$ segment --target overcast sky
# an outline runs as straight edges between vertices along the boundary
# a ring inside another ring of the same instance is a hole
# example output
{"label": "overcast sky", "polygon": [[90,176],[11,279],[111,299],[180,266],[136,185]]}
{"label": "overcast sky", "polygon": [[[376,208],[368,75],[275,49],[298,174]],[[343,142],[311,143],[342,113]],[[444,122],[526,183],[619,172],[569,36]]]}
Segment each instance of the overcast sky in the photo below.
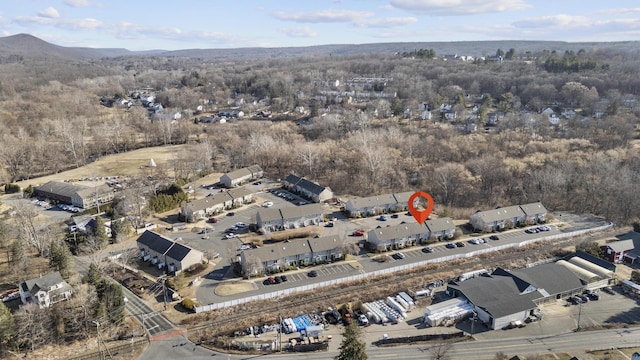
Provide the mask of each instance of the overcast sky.
{"label": "overcast sky", "polygon": [[353,0],[90,0],[2,0],[0,11],[0,36],[28,33],[61,46],[77,46],[126,48],[130,50],[302,46],[329,44],[487,40],[560,40],[574,42],[640,40],[640,0]]}

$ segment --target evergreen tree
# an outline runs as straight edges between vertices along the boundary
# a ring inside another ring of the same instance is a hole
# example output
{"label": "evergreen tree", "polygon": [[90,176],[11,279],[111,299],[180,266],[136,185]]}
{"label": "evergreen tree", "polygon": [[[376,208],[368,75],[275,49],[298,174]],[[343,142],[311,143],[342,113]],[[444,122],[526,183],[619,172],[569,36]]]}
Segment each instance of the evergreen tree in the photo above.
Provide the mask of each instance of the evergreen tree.
{"label": "evergreen tree", "polygon": [[3,353],[5,348],[8,348],[8,345],[14,337],[16,333],[16,329],[15,322],[14,318],[11,312],[4,303],[5,302],[0,302],[0,357]]}
{"label": "evergreen tree", "polygon": [[114,324],[120,324],[124,321],[125,313],[125,306],[124,297],[121,286],[119,284],[103,279],[96,286],[97,293],[100,304],[104,305],[104,309],[100,308],[100,306],[95,310],[99,311],[104,310],[110,322]]}
{"label": "evergreen tree", "polygon": [[351,322],[345,329],[343,335],[343,339],[339,348],[340,352],[336,360],[366,360],[368,359],[367,355],[365,351],[365,345],[360,339],[361,333],[359,328],[355,322]]}
{"label": "evergreen tree", "polygon": [[96,238],[97,242],[98,243],[100,248],[104,248],[106,245],[108,241],[108,237],[105,230],[104,221],[101,216],[96,216],[95,221],[95,228],[93,229],[93,233]]}
{"label": "evergreen tree", "polygon": [[92,262],[89,267],[88,273],[87,277],[89,278],[87,280],[89,284],[96,285],[101,281],[101,274],[98,265],[94,262]]}
{"label": "evergreen tree", "polygon": [[52,268],[60,272],[60,274],[66,279],[70,274],[72,269],[73,263],[73,258],[71,252],[69,248],[65,242],[56,240],[52,240],[50,248],[50,252],[49,263]]}

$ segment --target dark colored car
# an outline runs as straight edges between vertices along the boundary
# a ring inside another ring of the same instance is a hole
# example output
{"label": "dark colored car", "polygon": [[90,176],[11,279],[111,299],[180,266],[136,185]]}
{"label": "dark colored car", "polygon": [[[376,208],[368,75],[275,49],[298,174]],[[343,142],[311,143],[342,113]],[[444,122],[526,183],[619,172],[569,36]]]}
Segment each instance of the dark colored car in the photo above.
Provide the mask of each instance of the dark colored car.
{"label": "dark colored car", "polygon": [[496,235],[491,235],[489,238],[489,239],[494,240],[499,240],[499,237]]}
{"label": "dark colored car", "polygon": [[463,247],[466,245],[462,242],[457,242],[454,244],[458,247]]}
{"label": "dark colored car", "polygon": [[218,219],[214,217],[210,217],[212,218],[209,218],[209,222],[212,223],[217,223],[218,221]]}
{"label": "dark colored car", "polygon": [[422,247],[422,252],[427,253],[432,253],[434,251],[433,248],[429,247],[424,247],[423,249]]}
{"label": "dark colored car", "polygon": [[314,270],[313,270],[309,272],[308,275],[308,276],[313,278],[318,276],[317,272]]}
{"label": "dark colored car", "polygon": [[591,293],[587,295],[590,300],[595,301],[599,300],[600,298],[601,297],[597,294],[595,293]]}
{"label": "dark colored car", "polygon": [[231,212],[227,213],[227,216],[233,216],[236,214],[234,212]]}
{"label": "dark colored car", "polygon": [[391,218],[397,218],[400,216],[397,214],[393,214],[392,213]]}
{"label": "dark colored car", "polygon": [[263,281],[263,285],[264,285],[266,286],[271,284],[268,279],[266,279]]}
{"label": "dark colored car", "polygon": [[447,246],[446,247],[450,249],[457,248],[457,245],[454,243],[449,243],[445,245]]}
{"label": "dark colored car", "polygon": [[278,284],[282,283],[283,281],[281,277],[282,276],[276,276],[275,278],[275,282]]}
{"label": "dark colored car", "polygon": [[288,280],[288,279],[286,275],[281,275],[280,277],[282,281],[283,282],[287,282]]}

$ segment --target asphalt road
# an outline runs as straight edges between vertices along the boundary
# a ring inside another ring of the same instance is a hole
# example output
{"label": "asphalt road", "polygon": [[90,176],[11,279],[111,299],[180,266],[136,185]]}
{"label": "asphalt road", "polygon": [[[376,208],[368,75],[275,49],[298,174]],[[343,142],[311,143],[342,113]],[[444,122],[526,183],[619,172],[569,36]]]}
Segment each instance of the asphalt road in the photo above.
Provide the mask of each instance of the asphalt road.
{"label": "asphalt road", "polygon": [[[640,327],[633,328],[569,333],[554,336],[509,338],[462,342],[453,344],[447,353],[451,359],[493,359],[498,351],[509,355],[517,354],[522,355],[545,354],[552,352],[582,353],[589,350],[599,350],[637,346],[640,342]],[[145,360],[176,359],[187,356],[191,359],[258,359],[264,359],[265,355],[231,355],[212,352],[196,346],[182,337],[174,337],[165,341],[153,342],[149,347],[137,360]],[[375,347],[367,344],[367,354],[369,359],[422,359],[432,358],[432,345],[425,344],[394,347]],[[303,358],[310,360],[324,360],[334,358],[338,352],[322,352],[316,353],[269,355],[268,358],[282,360],[295,360]]]}

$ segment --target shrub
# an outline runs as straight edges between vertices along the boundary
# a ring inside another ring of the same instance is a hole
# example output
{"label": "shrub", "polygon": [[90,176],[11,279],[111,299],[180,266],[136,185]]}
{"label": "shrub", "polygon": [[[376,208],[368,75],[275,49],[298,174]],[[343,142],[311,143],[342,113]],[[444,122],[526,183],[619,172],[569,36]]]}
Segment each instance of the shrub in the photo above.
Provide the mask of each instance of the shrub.
{"label": "shrub", "polygon": [[193,299],[189,298],[186,298],[181,301],[181,306],[188,310],[193,311],[194,311],[197,304]]}
{"label": "shrub", "polygon": [[5,192],[8,194],[17,193],[21,191],[21,189],[19,185],[11,183],[9,183],[5,185]]}

